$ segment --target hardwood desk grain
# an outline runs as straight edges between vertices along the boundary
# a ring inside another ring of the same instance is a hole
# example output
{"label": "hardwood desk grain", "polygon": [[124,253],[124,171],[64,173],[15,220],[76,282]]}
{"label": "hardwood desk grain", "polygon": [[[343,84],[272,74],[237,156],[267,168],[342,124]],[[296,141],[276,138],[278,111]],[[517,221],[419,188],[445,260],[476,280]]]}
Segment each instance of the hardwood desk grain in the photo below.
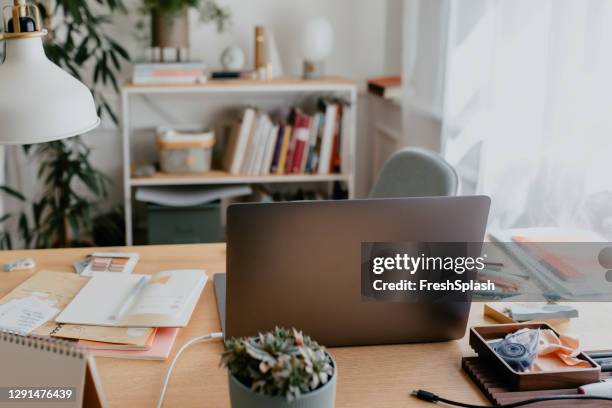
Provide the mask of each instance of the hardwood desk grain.
{"label": "hardwood desk grain", "polygon": [[[485,398],[461,370],[460,361],[463,355],[473,355],[465,336],[463,340],[441,343],[361,347],[332,348],[331,352],[338,362],[339,372],[336,407],[430,407],[431,405],[416,400],[409,396],[412,389],[423,388],[450,398],[471,403],[486,403]],[[125,248],[90,248],[0,252],[0,263],[26,256],[34,258],[37,264],[35,271],[43,269],[72,272],[72,263],[90,253],[97,251],[122,250],[140,253],[141,257],[135,273],[153,273],[164,269],[206,268],[210,275],[225,270],[225,244],[199,245],[149,246]],[[226,371],[218,367],[222,344],[218,342],[197,344],[183,354],[175,368],[166,397],[164,407],[229,407]],[[140,361],[100,358],[95,359],[110,407],[148,408],[155,406],[168,362]],[[577,333],[587,349],[612,348],[612,303],[578,304],[581,317],[558,327],[559,331]],[[171,356],[177,351],[179,346],[194,337],[220,330],[212,282],[209,279],[188,327],[181,330]],[[0,272],[0,298],[34,272]],[[481,324],[485,322],[482,316],[482,304],[476,303],[472,308],[469,325]]]}

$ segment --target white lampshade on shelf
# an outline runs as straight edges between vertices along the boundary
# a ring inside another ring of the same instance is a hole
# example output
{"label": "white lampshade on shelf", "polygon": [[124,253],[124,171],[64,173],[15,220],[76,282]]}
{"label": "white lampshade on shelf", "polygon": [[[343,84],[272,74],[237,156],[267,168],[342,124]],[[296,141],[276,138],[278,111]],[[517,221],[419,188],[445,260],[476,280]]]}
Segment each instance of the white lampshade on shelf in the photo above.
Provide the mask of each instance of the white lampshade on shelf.
{"label": "white lampshade on shelf", "polygon": [[[27,4],[22,0],[14,0],[14,6],[5,7],[2,14],[8,31],[1,35],[0,39],[6,40],[6,55],[4,64],[0,65],[0,145],[32,144],[62,139],[85,133],[97,127],[100,123],[92,94],[87,87],[48,59],[44,52],[42,39],[46,34],[46,30],[41,29],[39,13],[35,6]],[[7,8],[11,10],[10,19],[6,18],[5,12]],[[12,21],[20,21],[15,26]]]}
{"label": "white lampshade on shelf", "polygon": [[332,26],[327,20],[321,17],[317,17],[307,22],[304,28],[302,36],[302,51],[304,59],[304,78],[317,78],[323,75],[323,70],[324,60],[331,55],[333,48],[334,35]]}

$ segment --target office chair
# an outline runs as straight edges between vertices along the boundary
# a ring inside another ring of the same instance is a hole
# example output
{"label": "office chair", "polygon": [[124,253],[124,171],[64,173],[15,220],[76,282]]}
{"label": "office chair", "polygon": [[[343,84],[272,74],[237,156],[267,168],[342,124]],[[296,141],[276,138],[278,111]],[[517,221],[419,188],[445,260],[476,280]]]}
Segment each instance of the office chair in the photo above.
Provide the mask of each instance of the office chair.
{"label": "office chair", "polygon": [[433,152],[425,149],[412,147],[400,150],[392,155],[384,165],[369,195],[370,198],[395,198],[437,196],[455,196],[458,192],[459,178],[454,168],[440,156]]}

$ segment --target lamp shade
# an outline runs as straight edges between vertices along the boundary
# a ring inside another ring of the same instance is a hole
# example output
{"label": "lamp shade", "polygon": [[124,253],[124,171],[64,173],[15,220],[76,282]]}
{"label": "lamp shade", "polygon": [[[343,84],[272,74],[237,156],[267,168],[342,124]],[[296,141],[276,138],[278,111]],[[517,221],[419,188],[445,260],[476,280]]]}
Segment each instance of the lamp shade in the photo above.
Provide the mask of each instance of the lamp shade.
{"label": "lamp shade", "polygon": [[86,86],[53,63],[45,56],[41,37],[26,37],[6,40],[6,56],[4,64],[0,65],[0,145],[41,143],[70,137],[88,132],[100,124],[92,94]]}
{"label": "lamp shade", "polygon": [[332,53],[333,49],[334,33],[331,24],[325,19],[320,16],[309,21],[304,28],[302,36],[302,47],[303,57],[309,61],[321,61],[328,57]]}

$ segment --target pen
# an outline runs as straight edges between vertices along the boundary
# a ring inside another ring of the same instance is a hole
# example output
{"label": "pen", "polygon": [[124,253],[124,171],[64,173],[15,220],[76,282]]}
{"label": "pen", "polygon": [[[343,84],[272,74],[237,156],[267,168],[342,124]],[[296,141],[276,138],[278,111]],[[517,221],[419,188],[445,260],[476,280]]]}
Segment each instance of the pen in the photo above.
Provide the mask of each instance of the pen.
{"label": "pen", "polygon": [[522,294],[519,292],[511,292],[499,291],[495,290],[493,291],[478,291],[474,292],[473,296],[480,298],[504,298],[516,296]]}
{"label": "pen", "polygon": [[147,277],[143,275],[137,284],[132,290],[126,298],[119,309],[114,315],[110,316],[110,320],[120,321],[125,313],[132,304],[136,296],[141,290],[147,282]]}
{"label": "pen", "polygon": [[595,359],[603,359],[612,358],[612,351],[597,351],[593,352],[586,352],[586,353],[590,358]]}

